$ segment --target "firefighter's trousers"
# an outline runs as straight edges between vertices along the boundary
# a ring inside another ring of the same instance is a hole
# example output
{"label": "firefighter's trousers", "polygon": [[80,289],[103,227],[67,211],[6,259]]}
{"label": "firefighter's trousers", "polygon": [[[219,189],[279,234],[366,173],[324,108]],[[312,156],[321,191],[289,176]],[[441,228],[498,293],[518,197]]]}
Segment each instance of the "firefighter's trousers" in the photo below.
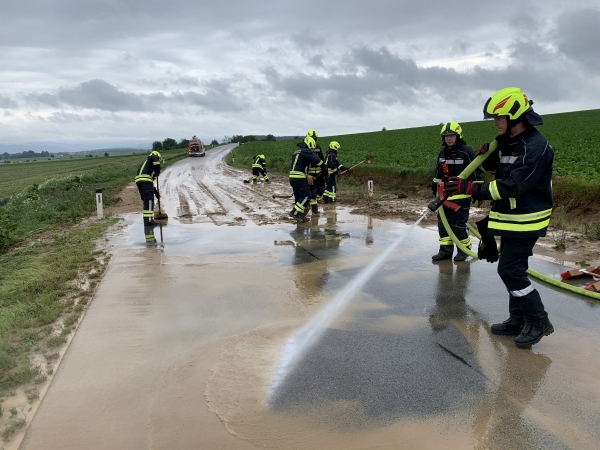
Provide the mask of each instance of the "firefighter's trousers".
{"label": "firefighter's trousers", "polygon": [[[444,207],[444,212],[452,230],[463,245],[467,246],[467,247],[471,245],[471,240],[468,233],[467,227],[467,223],[469,216],[469,211],[471,199],[469,198],[452,201],[461,207],[458,211],[454,211],[451,209]],[[438,214],[438,227],[440,248],[452,254],[454,245]]]}
{"label": "firefighter's trousers", "polygon": [[143,218],[144,224],[148,224],[153,220],[154,200],[154,186],[152,182],[138,182],[137,185],[141,198],[143,202]]}
{"label": "firefighter's trousers", "polygon": [[305,178],[290,178],[289,181],[292,188],[295,200],[294,206],[291,212],[296,216],[304,216],[307,212],[307,207],[309,204],[311,196],[311,191],[310,186]]}

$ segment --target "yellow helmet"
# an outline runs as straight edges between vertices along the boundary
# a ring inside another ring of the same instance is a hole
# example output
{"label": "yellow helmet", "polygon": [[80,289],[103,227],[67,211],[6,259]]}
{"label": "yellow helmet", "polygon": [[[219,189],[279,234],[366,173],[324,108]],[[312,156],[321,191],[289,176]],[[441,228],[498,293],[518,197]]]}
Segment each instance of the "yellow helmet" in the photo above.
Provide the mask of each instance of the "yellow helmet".
{"label": "yellow helmet", "polygon": [[263,154],[259,155],[260,158],[265,159],[265,155]]}
{"label": "yellow helmet", "polygon": [[530,101],[520,88],[514,87],[509,87],[498,91],[489,98],[486,103],[483,110],[484,115],[484,119],[489,119],[498,116],[508,116],[508,120],[516,120],[531,109],[531,104],[534,103]]}
{"label": "yellow helmet", "polygon": [[439,135],[441,135],[443,140],[443,136],[450,135],[454,134],[458,136],[459,139],[463,139],[463,131],[461,125],[455,122],[447,122],[447,123],[443,125]]}
{"label": "yellow helmet", "polygon": [[313,139],[316,141],[318,137],[318,134],[316,130],[312,129],[309,129],[306,135],[308,137],[314,138]]}
{"label": "yellow helmet", "polygon": [[312,137],[308,136],[306,138],[305,136],[304,142],[307,146],[311,150],[316,148],[316,143],[314,139]]}
{"label": "yellow helmet", "polygon": [[162,159],[162,158],[161,154],[158,151],[154,150],[152,151],[151,152],[149,156],[156,156],[160,159]]}
{"label": "yellow helmet", "polygon": [[333,141],[329,143],[329,148],[337,151],[338,150],[342,147],[340,145],[337,141]]}

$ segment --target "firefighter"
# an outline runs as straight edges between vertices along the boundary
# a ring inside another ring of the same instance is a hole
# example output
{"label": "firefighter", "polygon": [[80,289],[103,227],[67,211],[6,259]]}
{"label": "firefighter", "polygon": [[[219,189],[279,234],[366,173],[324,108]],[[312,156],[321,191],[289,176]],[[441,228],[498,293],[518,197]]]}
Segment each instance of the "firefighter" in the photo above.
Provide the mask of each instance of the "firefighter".
{"label": "firefighter", "polygon": [[289,215],[299,221],[306,222],[307,207],[311,198],[311,186],[314,182],[314,177],[307,172],[312,163],[324,172],[325,165],[313,151],[316,147],[316,143],[312,137],[308,136],[303,141],[297,144],[299,148],[293,153],[291,161],[289,176],[289,181],[294,193],[295,203]]}
{"label": "firefighter", "polygon": [[259,175],[263,178],[265,182],[270,183],[269,177],[267,175],[265,154],[257,155],[253,156],[252,171],[252,183],[256,183]]}
{"label": "firefighter", "polygon": [[[462,126],[455,122],[448,122],[442,126],[440,133],[443,146],[440,150],[431,187],[435,196],[437,192],[437,185],[440,181],[447,182],[450,177],[458,176],[471,162],[475,157],[473,149],[464,142]],[[453,231],[459,239],[467,248],[471,248],[471,241],[467,228],[467,224],[471,199],[469,195],[458,194],[452,196],[448,200],[460,206],[458,212],[444,206],[444,212]],[[454,251],[454,245],[445,228],[438,213],[439,250],[437,254],[432,255],[432,260],[437,261],[451,259]],[[469,180],[479,183],[483,182],[483,170],[479,168],[469,176]],[[465,261],[468,255],[458,248],[454,261]]]}
{"label": "firefighter", "polygon": [[330,142],[326,157],[326,163],[328,174],[327,186],[323,195],[324,203],[335,203],[337,190],[336,180],[340,172],[348,169],[340,163],[337,158],[337,153],[341,146],[337,141]]}
{"label": "firefighter", "polygon": [[[547,140],[534,126],[543,124],[542,119],[532,108],[532,103],[520,88],[510,87],[498,91],[489,98],[484,107],[484,118],[492,118],[499,134],[496,140],[499,144],[498,151],[493,153],[483,164],[485,170],[495,171],[495,181],[476,185],[465,179],[453,178],[445,185],[446,193],[471,195],[473,199],[492,200],[491,212],[488,217],[478,223],[482,238],[478,252],[480,258],[492,263],[499,259],[494,236],[501,236],[498,272],[509,294],[509,317],[505,322],[491,325],[491,332],[498,335],[516,336],[515,342],[518,347],[529,347],[539,342],[543,336],[549,336],[554,330],[539,294],[527,277],[528,259],[533,253],[533,248],[538,238],[545,236],[553,206],[551,182],[554,151]],[[477,154],[487,153],[489,144],[483,144]]]}
{"label": "firefighter", "polygon": [[[325,191],[325,184],[326,182],[325,177],[320,166],[312,162],[308,169],[308,174],[314,177],[314,181],[311,187],[311,194],[310,205],[313,216],[319,214],[318,205],[318,201]],[[319,158],[323,163],[325,160],[322,150],[317,141],[318,139],[318,133],[313,128],[307,132],[307,137],[311,137],[315,140],[316,146],[313,151]]]}
{"label": "firefighter", "polygon": [[154,200],[155,195],[158,199],[160,196],[153,183],[154,178],[160,174],[161,168],[161,156],[159,152],[154,150],[150,153],[146,159],[138,168],[135,180],[137,186],[143,203],[143,220],[144,226],[154,226],[156,223],[153,218]]}

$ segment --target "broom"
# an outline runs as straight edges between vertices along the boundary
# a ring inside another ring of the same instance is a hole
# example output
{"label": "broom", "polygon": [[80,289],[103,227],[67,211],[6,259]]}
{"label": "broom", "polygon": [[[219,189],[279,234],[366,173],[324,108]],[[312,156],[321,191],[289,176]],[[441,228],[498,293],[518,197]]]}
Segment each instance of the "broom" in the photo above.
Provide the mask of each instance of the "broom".
{"label": "broom", "polygon": [[156,179],[157,183],[157,192],[159,195],[157,198],[158,202],[158,212],[154,212],[154,219],[157,220],[164,220],[164,221],[168,220],[168,216],[167,214],[162,212],[161,207],[160,200],[159,181],[158,175]]}

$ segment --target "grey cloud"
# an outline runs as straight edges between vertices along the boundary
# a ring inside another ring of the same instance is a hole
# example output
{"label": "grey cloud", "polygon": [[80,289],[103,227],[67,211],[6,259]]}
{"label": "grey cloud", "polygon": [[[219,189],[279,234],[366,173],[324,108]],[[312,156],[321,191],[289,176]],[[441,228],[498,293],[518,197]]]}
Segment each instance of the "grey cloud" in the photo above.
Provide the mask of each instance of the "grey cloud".
{"label": "grey cloud", "polygon": [[[113,112],[126,111],[156,111],[169,104],[186,104],[202,106],[209,110],[217,112],[240,111],[248,108],[247,102],[239,99],[231,90],[230,83],[225,80],[216,80],[205,84],[205,93],[190,91],[180,92],[176,91],[169,94],[158,92],[147,94],[138,94],[119,90],[104,80],[90,80],[71,88],[60,88],[56,94],[45,93],[39,94],[28,94],[25,98],[30,102],[43,104],[57,108],[64,106],[79,109],[93,109]],[[192,79],[186,79],[189,84]]]}
{"label": "grey cloud", "polygon": [[55,112],[50,114],[46,120],[50,122],[62,124],[75,122],[78,123],[85,121],[82,116],[78,114],[69,113],[61,112]]}
{"label": "grey cloud", "polygon": [[8,97],[4,96],[0,96],[0,108],[7,109],[16,108],[19,106],[18,105],[15,101]]}
{"label": "grey cloud", "polygon": [[571,11],[564,13],[558,18],[553,35],[559,51],[566,55],[570,58],[581,63],[587,67],[596,71],[600,68],[600,9],[596,8],[586,8]]}

